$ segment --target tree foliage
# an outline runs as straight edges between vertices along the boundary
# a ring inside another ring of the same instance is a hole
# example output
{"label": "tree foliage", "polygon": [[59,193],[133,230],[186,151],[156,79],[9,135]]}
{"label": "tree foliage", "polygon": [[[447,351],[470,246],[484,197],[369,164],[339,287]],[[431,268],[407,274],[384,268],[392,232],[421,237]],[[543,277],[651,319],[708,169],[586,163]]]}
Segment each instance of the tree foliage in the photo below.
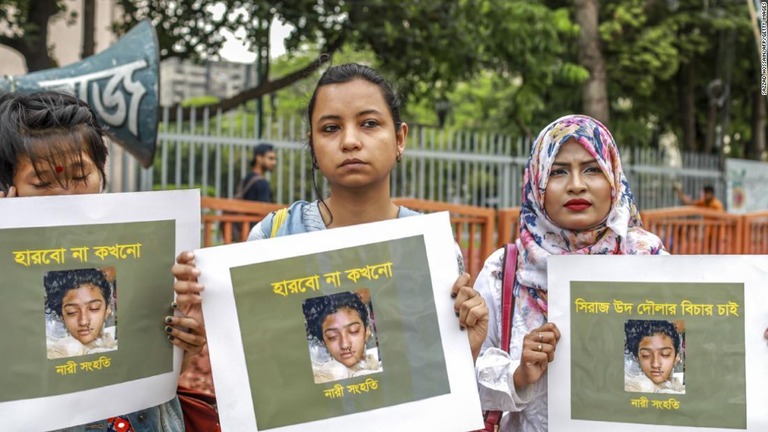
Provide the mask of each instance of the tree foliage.
{"label": "tree foliage", "polygon": [[[646,145],[663,131],[674,131],[686,149],[694,151],[715,151],[713,131],[707,131],[716,122],[723,123],[727,108],[741,107],[737,116],[735,110],[730,110],[730,127],[723,133],[733,136],[741,129],[740,138],[749,137],[749,114],[742,109],[751,107],[751,101],[758,83],[754,76],[757,66],[757,56],[746,6],[743,2],[719,1],[704,3],[693,0],[680,0],[676,2],[645,0],[612,0],[604,2],[600,30],[608,60],[609,90],[618,119],[614,124],[617,134],[632,145]],[[729,83],[731,88],[726,95],[723,87]],[[620,108],[616,102],[620,99],[627,102]],[[721,89],[717,95],[711,94],[718,85]]]}
{"label": "tree foliage", "polygon": [[[140,20],[149,19],[157,28],[162,57],[178,56],[193,59],[216,59],[224,40],[221,31],[230,32],[261,55],[263,79],[258,86],[228,99],[218,101],[212,108],[229,109],[271,93],[267,112],[303,112],[311,84],[295,84],[308,77],[315,77],[324,64],[354,59],[371,64],[395,81],[407,100],[412,123],[436,124],[435,103],[448,100],[451,105],[448,127],[510,133],[530,136],[559,115],[582,111],[582,86],[591,76],[579,57],[578,39],[581,30],[575,22],[575,0],[458,0],[454,1],[330,0],[116,0],[126,13],[114,29],[125,32]],[[744,155],[743,147],[757,136],[754,118],[759,81],[758,57],[745,4],[735,0],[604,0],[599,3],[599,34],[606,67],[611,129],[622,146],[653,146],[659,134],[672,130],[687,149],[709,152],[731,149],[732,155]],[[19,50],[28,59],[48,52],[42,23],[61,16],[66,4],[63,0],[0,0],[0,20],[10,24],[0,42]],[[268,61],[270,24],[276,21],[293,28],[285,42],[288,53],[282,60]],[[714,125],[724,128],[718,134]]]}
{"label": "tree foliage", "polygon": [[33,71],[54,67],[56,63],[49,53],[48,37],[48,25],[54,17],[61,17],[67,9],[63,0],[0,0],[0,22],[6,25],[6,30],[0,33],[0,43],[17,51],[25,58],[28,70]]}

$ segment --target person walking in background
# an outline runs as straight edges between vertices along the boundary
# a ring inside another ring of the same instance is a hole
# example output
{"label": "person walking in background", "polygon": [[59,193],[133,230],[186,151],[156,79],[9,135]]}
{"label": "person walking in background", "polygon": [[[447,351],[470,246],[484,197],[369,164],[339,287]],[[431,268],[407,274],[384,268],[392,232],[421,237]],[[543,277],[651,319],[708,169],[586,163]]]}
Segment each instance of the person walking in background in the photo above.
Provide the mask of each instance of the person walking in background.
{"label": "person walking in background", "polygon": [[725,210],[722,202],[715,197],[714,187],[711,185],[705,185],[703,188],[703,197],[698,200],[693,200],[690,196],[685,195],[680,184],[676,182],[674,188],[679,198],[683,204],[715,210],[721,211]]}
{"label": "person walking in background", "polygon": [[234,198],[265,202],[274,202],[271,187],[269,181],[263,176],[274,169],[276,165],[276,155],[273,145],[266,143],[261,143],[256,146],[254,150],[254,156],[251,162],[252,171],[243,178],[236,194]]}

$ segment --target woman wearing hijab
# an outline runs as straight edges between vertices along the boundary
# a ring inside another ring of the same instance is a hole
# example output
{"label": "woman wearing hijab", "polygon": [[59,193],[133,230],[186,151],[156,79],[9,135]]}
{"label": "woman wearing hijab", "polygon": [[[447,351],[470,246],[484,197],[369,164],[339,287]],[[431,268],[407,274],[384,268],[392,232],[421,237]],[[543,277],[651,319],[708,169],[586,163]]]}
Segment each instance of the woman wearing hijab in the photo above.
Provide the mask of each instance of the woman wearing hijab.
{"label": "woman wearing hijab", "polygon": [[617,146],[608,129],[595,119],[581,115],[569,115],[556,120],[542,130],[535,141],[525,170],[520,222],[520,235],[517,241],[518,259],[513,293],[515,297],[509,353],[499,348],[501,329],[501,299],[504,249],[498,250],[488,258],[475,283],[475,289],[482,294],[489,309],[489,330],[476,365],[481,402],[484,410],[498,410],[506,413],[501,422],[501,431],[542,432],[548,431],[546,369],[554,354],[560,333],[555,324],[547,322],[547,258],[551,255],[574,254],[666,254],[659,237],[642,229],[638,211],[622,169]]}

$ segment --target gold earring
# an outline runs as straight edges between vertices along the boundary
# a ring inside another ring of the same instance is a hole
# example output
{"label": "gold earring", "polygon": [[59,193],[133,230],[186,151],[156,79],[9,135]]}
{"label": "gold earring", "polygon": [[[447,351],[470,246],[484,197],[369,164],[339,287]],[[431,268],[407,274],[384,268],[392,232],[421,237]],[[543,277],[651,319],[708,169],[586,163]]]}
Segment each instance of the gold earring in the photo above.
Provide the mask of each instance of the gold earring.
{"label": "gold earring", "polygon": [[396,158],[396,162],[399,163],[401,162],[402,158],[402,153],[397,153]]}

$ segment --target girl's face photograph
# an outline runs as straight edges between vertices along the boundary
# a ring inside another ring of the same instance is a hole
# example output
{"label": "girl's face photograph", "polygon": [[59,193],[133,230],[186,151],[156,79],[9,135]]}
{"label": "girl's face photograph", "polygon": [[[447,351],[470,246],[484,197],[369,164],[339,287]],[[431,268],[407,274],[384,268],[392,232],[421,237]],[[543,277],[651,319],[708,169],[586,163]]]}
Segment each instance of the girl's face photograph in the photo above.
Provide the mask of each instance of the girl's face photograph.
{"label": "girl's face photograph", "polygon": [[407,133],[407,126],[403,124],[400,131],[396,132],[392,116],[379,87],[361,78],[346,83],[325,85],[318,90],[311,122],[311,143],[320,170],[332,185],[339,185],[347,187],[362,187],[389,181],[389,174],[395,163],[397,155],[403,152]]}
{"label": "girl's face photograph", "polygon": [[675,351],[674,344],[671,338],[665,334],[657,334],[644,337],[640,340],[638,348],[638,359],[641,369],[648,378],[656,384],[661,384],[669,379],[673,371],[675,364],[680,360]]}
{"label": "girl's face photograph", "polygon": [[95,340],[100,337],[105,320],[110,313],[110,309],[100,289],[94,285],[86,284],[70,290],[66,292],[62,300],[62,318],[67,329],[70,335],[85,345]]}
{"label": "girl's face photograph", "polygon": [[87,194],[93,194],[101,192],[102,182],[101,175],[88,153],[82,152],[79,158],[70,155],[60,158],[60,160],[50,164],[45,161],[38,162],[38,172],[36,172],[30,158],[21,156],[17,164],[13,179],[14,184],[17,189],[18,196],[41,196]]}
{"label": "girl's face photograph", "polygon": [[324,344],[331,355],[334,359],[348,367],[352,367],[365,358],[366,346],[366,342],[370,334],[369,328],[365,327],[360,315],[356,310],[349,308],[342,308],[332,314],[325,317],[322,324],[322,332]]}
{"label": "girl's face photograph", "polygon": [[551,167],[544,197],[544,204],[545,210],[552,222],[562,228],[575,231],[585,230],[598,224],[606,218],[610,210],[612,202],[612,193],[610,184],[594,157],[581,145],[572,139],[561,146]]}

